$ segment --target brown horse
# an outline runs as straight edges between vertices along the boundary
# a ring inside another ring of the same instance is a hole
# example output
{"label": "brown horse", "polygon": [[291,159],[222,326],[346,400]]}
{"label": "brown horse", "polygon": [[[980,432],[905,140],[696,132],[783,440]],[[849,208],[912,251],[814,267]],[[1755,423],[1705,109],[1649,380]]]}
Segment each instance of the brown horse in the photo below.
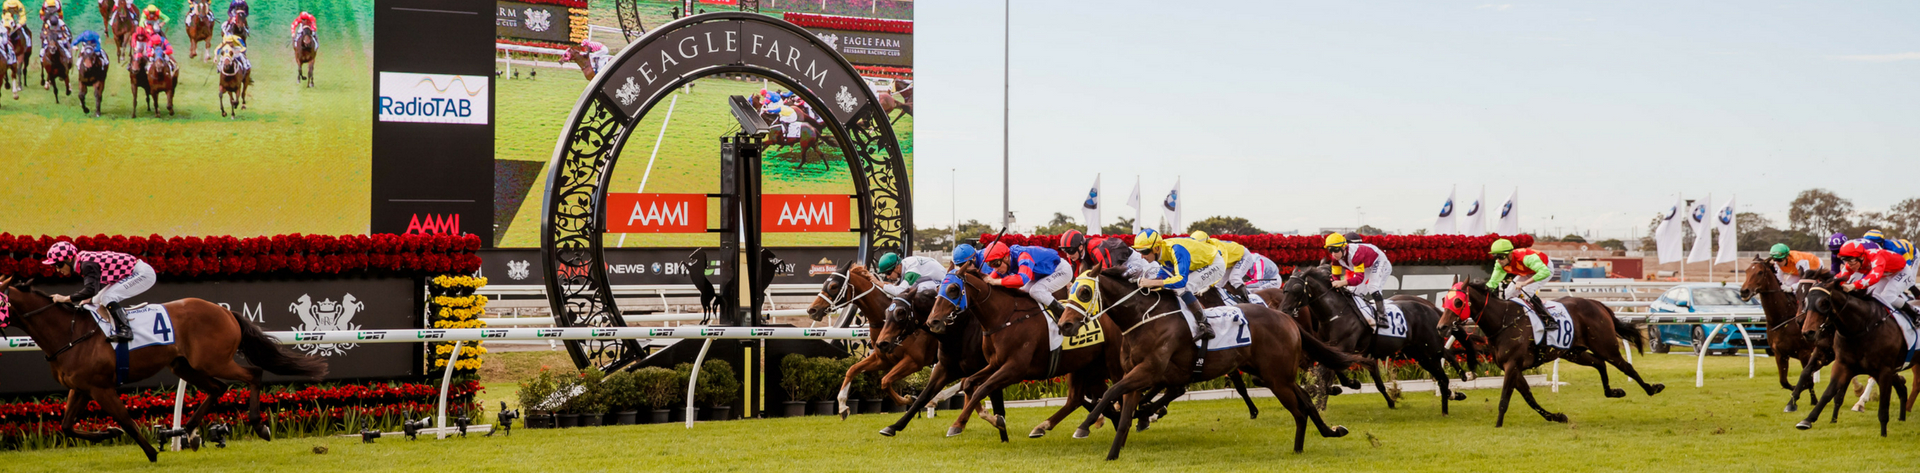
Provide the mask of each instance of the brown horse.
{"label": "brown horse", "polygon": [[[1835,362],[1829,386],[1819,398],[1809,416],[1796,424],[1796,429],[1809,430],[1825,407],[1838,396],[1856,375],[1868,375],[1879,387],[1880,406],[1878,414],[1882,437],[1886,437],[1889,418],[1889,391],[1898,392],[1901,406],[1907,403],[1909,392],[1899,374],[1909,355],[1900,326],[1891,317],[1899,317],[1873,298],[1847,293],[1842,287],[1841,281],[1829,279],[1818,284],[1804,295],[1801,314],[1803,335],[1811,339],[1823,326],[1832,328]],[[1906,421],[1906,409],[1901,408],[1900,420]]]}
{"label": "brown horse", "polygon": [[64,22],[49,22],[42,32],[42,50],[40,58],[43,74],[43,88],[52,91],[56,104],[60,101],[60,87],[54,83],[56,79],[65,86],[67,94],[71,95],[71,84],[69,72],[74,62],[71,52],[66,46],[68,36]]}
{"label": "brown horse", "polygon": [[[1767,320],[1768,351],[1777,365],[1779,381],[1783,389],[1791,390],[1790,399],[1785,408],[1784,412],[1795,412],[1801,392],[1811,392],[1815,389],[1811,374],[1818,371],[1833,360],[1832,338],[1809,339],[1800,331],[1800,305],[1794,294],[1783,288],[1770,261],[1764,257],[1756,256],[1746,270],[1748,276],[1740,288],[1740,296],[1745,300],[1758,296]],[[1794,384],[1788,384],[1789,360],[1799,360],[1801,367],[1801,375]]]}
{"label": "brown horse", "polygon": [[[1386,303],[1401,309],[1405,319],[1404,336],[1397,337],[1381,334],[1364,320],[1350,293],[1335,290],[1330,283],[1332,277],[1328,265],[1295,272],[1283,285],[1282,291],[1293,306],[1277,307],[1292,314],[1302,304],[1310,306],[1320,328],[1317,335],[1344,352],[1358,355],[1371,359],[1366,368],[1390,409],[1395,407],[1393,395],[1387,390],[1378,363],[1398,356],[1414,360],[1437,382],[1443,415],[1449,414],[1449,402],[1465,400],[1466,394],[1452,391],[1444,364],[1454,361],[1447,356],[1449,351],[1445,341],[1452,324],[1440,325],[1442,316],[1438,308],[1425,300],[1409,296],[1396,296]],[[1341,370],[1346,366],[1323,365],[1318,368],[1324,388],[1330,371]],[[1462,369],[1463,382],[1468,371]]]}
{"label": "brown horse", "polygon": [[[220,108],[221,116],[237,118],[237,111],[245,107],[249,89],[252,82],[250,62],[246,61],[244,52],[237,51],[230,54],[223,54],[216,64],[216,70],[219,75],[219,90],[216,101]],[[230,106],[233,113],[227,112]]]}
{"label": "brown horse", "polygon": [[[166,367],[213,399],[219,399],[229,388],[217,379],[241,381],[249,385],[249,421],[258,437],[271,441],[271,433],[260,410],[261,371],[318,380],[328,372],[325,359],[295,354],[261,331],[259,327],[223,307],[201,299],[189,298],[161,304],[167,310],[176,342],[169,345],[154,345],[132,350],[128,359],[127,382],[149,378]],[[0,327],[11,326],[26,332],[43,351],[55,378],[70,390],[61,430],[66,436],[97,442],[130,433],[145,452],[150,462],[157,461],[157,452],[144,436],[118,397],[114,350],[92,317],[71,305],[53,303],[48,295],[24,285],[15,287],[11,278],[0,278],[0,286],[4,286],[12,319],[0,322]],[[122,428],[101,432],[77,431],[74,425],[91,400],[114,419]],[[203,402],[179,428],[157,431],[161,440],[193,431],[216,402]],[[236,352],[243,354],[255,367],[239,365],[233,360]]]}
{"label": "brown horse", "polygon": [[317,43],[317,34],[314,28],[301,25],[295,32],[292,37],[296,65],[295,69],[297,74],[296,82],[305,81],[308,88],[314,87],[314,69],[316,62],[318,48]]}
{"label": "brown horse", "polygon": [[[80,43],[75,46],[78,74],[81,90],[79,96],[84,115],[90,112],[96,117],[100,116],[103,106],[101,102],[109,70],[108,61],[103,51],[98,47],[97,43]],[[89,90],[92,90],[95,99],[93,108],[89,110],[85,99]]]}
{"label": "brown horse", "polygon": [[[1531,323],[1522,304],[1500,298],[1482,281],[1456,283],[1443,302],[1447,310],[1438,326],[1449,326],[1462,319],[1475,320],[1492,347],[1495,363],[1504,370],[1505,375],[1496,427],[1502,426],[1512,393],[1517,389],[1527,403],[1547,420],[1564,423],[1569,419],[1563,414],[1547,411],[1535,400],[1524,377],[1524,370],[1559,359],[1598,369],[1604,396],[1611,398],[1625,397],[1625,390],[1611,388],[1605,364],[1610,364],[1637,382],[1650,397],[1666,389],[1663,384],[1648,384],[1621,355],[1621,339],[1631,340],[1638,351],[1644,346],[1643,334],[1629,324],[1614,317],[1612,310],[1598,301],[1573,297],[1561,298],[1555,301],[1564,305],[1572,319],[1572,326],[1560,330],[1576,330],[1570,349],[1562,350],[1543,344],[1534,344],[1531,337]],[[1549,319],[1548,314],[1539,314],[1543,321]]]}
{"label": "brown horse", "polygon": [[[942,400],[956,391],[970,389],[963,378],[979,372],[988,365],[982,342],[982,325],[972,317],[959,318],[956,324],[949,324],[944,333],[933,333],[927,329],[924,315],[916,316],[913,311],[889,307],[884,325],[874,332],[880,341],[878,348],[883,351],[912,350],[907,344],[911,339],[902,336],[916,332],[926,333],[930,335],[937,350],[937,359],[921,392],[911,398],[911,404],[896,422],[879,430],[880,435],[891,437],[904,430],[917,414],[931,402]],[[1001,391],[987,391],[994,414],[1004,416],[1005,410]],[[916,291],[915,299],[926,298],[926,307],[934,306],[932,299],[939,293],[935,290]],[[948,388],[948,384],[961,379],[961,384]]]}
{"label": "brown horse", "polygon": [[111,25],[111,20],[114,16],[115,11],[118,3],[117,0],[97,0],[96,5],[102,20],[109,28]]}
{"label": "brown horse", "polygon": [[[982,324],[981,342],[985,350],[987,366],[968,378],[965,385],[968,392],[964,408],[947,432],[948,437],[960,434],[987,394],[1021,381],[1050,379],[1065,374],[1068,378],[1068,391],[1064,405],[1035,429],[1034,433],[1043,434],[1083,404],[1085,398],[1120,367],[1120,349],[1112,342],[1065,350],[1050,344],[1049,330],[1038,303],[1019,290],[987,284],[978,270],[962,270],[950,274],[941,284],[938,297],[926,319],[926,329],[935,334],[944,334],[966,315]],[[1008,440],[1004,415],[981,415],[997,429],[1003,442]],[[1105,323],[1102,327],[1106,341],[1117,340],[1120,335],[1112,323]]]}
{"label": "brown horse", "polygon": [[596,64],[592,61],[591,53],[585,45],[576,45],[567,48],[561,55],[561,61],[570,62],[576,64],[579,68],[586,80],[590,81],[596,76],[598,68]]}
{"label": "brown horse", "polygon": [[244,8],[240,9],[234,9],[230,8],[227,21],[222,24],[221,30],[224,35],[231,35],[240,38],[244,44],[249,37],[250,29],[248,21],[249,14],[249,9]]}
{"label": "brown horse", "polygon": [[5,37],[0,39],[8,43],[9,47],[13,52],[11,60],[4,66],[12,70],[9,89],[13,92],[13,98],[17,100],[28,75],[30,60],[32,55],[31,42],[31,32],[24,23],[15,26],[10,30],[0,32]]}
{"label": "brown horse", "polygon": [[210,0],[189,0],[187,12],[184,19],[184,28],[189,40],[190,58],[198,58],[197,50],[203,42],[210,51],[209,60],[212,59],[212,50],[215,46],[212,40],[216,22],[211,9]]}
{"label": "brown horse", "polygon": [[129,59],[126,69],[128,73],[130,86],[132,90],[132,107],[130,111],[130,118],[137,118],[138,106],[143,95],[142,91],[148,87],[147,65],[152,61],[152,56],[141,58]]}
{"label": "brown horse", "polygon": [[[1075,439],[1088,437],[1087,427],[1115,402],[1119,402],[1119,419],[1135,419],[1136,411],[1154,412],[1184,393],[1189,383],[1219,378],[1240,371],[1256,375],[1295,417],[1294,452],[1304,451],[1305,425],[1311,420],[1322,437],[1343,437],[1349,432],[1343,427],[1328,427],[1296,381],[1298,368],[1310,360],[1334,366],[1347,366],[1364,361],[1340,352],[1315,338],[1281,312],[1254,304],[1236,305],[1245,315],[1250,345],[1206,352],[1202,359],[1178,298],[1169,290],[1145,290],[1125,280],[1123,268],[1109,268],[1099,273],[1096,294],[1107,331],[1120,333],[1118,340],[1125,373],[1107,389],[1093,411],[1074,433]],[[1107,460],[1117,459],[1130,430],[1119,424]],[[1076,329],[1089,318],[1071,311],[1062,321],[1064,330]],[[1165,389],[1159,401],[1148,403],[1143,391]],[[1144,430],[1148,419],[1139,419],[1139,429]],[[1196,360],[1204,360],[1196,371]]]}
{"label": "brown horse", "polygon": [[131,39],[138,22],[137,17],[139,10],[131,0],[116,0],[111,12],[103,11],[107,29],[112,34],[116,49],[116,59],[127,58],[126,49],[132,47]]}
{"label": "brown horse", "polygon": [[[882,108],[882,113],[892,117],[889,122],[894,122],[903,117],[912,115],[913,100],[912,81],[895,80],[890,90],[876,91],[877,102]],[[897,110],[903,113],[896,116],[892,113]],[[905,87],[899,85],[905,81]]]}
{"label": "brown horse", "polygon": [[149,61],[146,70],[147,81],[146,86],[150,109],[154,111],[154,117],[159,118],[157,97],[162,93],[166,93],[167,99],[168,116],[174,116],[173,100],[178,78],[179,70],[172,56],[163,54],[159,51],[154,51],[152,57]]}
{"label": "brown horse", "polygon": [[849,306],[855,307],[869,323],[869,346],[878,348],[887,343],[907,349],[870,350],[845,373],[838,397],[841,406],[840,415],[843,420],[852,412],[847,403],[850,387],[855,377],[868,371],[883,370],[885,374],[880,383],[882,391],[898,405],[910,404],[911,400],[894,392],[894,383],[935,362],[937,356],[932,337],[915,330],[896,341],[879,337],[890,321],[887,312],[892,305],[905,305],[909,314],[913,312],[911,302],[901,298],[891,298],[879,289],[880,284],[864,265],[854,264],[844,270],[830,275],[822,285],[821,291],[807,310],[809,316],[816,321],[823,320],[827,314]]}

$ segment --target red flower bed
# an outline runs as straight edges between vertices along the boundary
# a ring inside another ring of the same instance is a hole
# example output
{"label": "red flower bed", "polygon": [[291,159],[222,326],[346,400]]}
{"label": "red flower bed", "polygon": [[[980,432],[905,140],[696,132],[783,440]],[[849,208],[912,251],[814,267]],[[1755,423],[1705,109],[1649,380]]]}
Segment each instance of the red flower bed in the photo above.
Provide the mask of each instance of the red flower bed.
{"label": "red flower bed", "polygon": [[[261,395],[263,413],[282,426],[292,423],[315,425],[341,421],[352,415],[364,422],[378,422],[421,417],[436,411],[438,387],[426,384],[373,382],[365,384],[336,384],[271,387]],[[8,439],[7,444],[17,445],[17,437],[29,435],[56,435],[66,410],[65,396],[58,395],[0,404],[0,439]],[[119,397],[139,425],[171,425],[175,393],[170,389],[145,389]],[[219,398],[207,418],[210,423],[241,424],[247,422],[247,389],[236,387]],[[476,380],[455,384],[449,391],[449,413],[473,411],[482,407],[471,402],[472,396],[483,389]],[[78,425],[83,429],[97,430],[117,426],[100,408],[98,402],[90,402]],[[209,398],[205,393],[196,391],[184,399],[183,414],[189,414]]]}
{"label": "red flower bed", "polygon": [[[1487,252],[1494,240],[1508,238],[1518,247],[1530,247],[1534,242],[1532,235],[1521,234],[1508,236],[1489,235],[1481,236],[1439,235],[1378,235],[1365,237],[1365,242],[1379,247],[1395,265],[1467,265],[1490,264],[1494,258]],[[1286,267],[1324,263],[1326,254],[1322,247],[1325,237],[1321,235],[1266,235],[1214,235],[1210,237],[1239,243],[1254,252],[1265,256]],[[1058,235],[1009,235],[1004,236],[1005,241],[1014,245],[1059,247]],[[1105,237],[1120,239],[1131,244],[1133,235],[1113,235]],[[983,234],[979,240],[985,244],[994,241],[994,234]],[[1174,237],[1185,235],[1168,235]]]}
{"label": "red flower bed", "polygon": [[820,14],[788,12],[783,14],[783,20],[805,28],[817,28],[886,33],[913,34],[913,22],[909,20],[903,20],[867,18]]}
{"label": "red flower bed", "polygon": [[228,236],[184,237],[102,235],[74,237],[20,236],[0,232],[0,274],[47,279],[58,278],[53,268],[40,263],[54,242],[69,241],[84,251],[114,251],[133,255],[152,265],[158,275],[170,277],[211,277],[226,278],[300,274],[323,275],[397,275],[408,276],[467,273],[477,270],[481,261],[474,253],[483,242],[476,235],[404,235],[386,234],[333,236],[293,234],[242,238]]}
{"label": "red flower bed", "polygon": [[514,2],[534,4],[556,5],[571,8],[578,8],[583,9],[588,8],[588,1],[584,0],[508,0]]}

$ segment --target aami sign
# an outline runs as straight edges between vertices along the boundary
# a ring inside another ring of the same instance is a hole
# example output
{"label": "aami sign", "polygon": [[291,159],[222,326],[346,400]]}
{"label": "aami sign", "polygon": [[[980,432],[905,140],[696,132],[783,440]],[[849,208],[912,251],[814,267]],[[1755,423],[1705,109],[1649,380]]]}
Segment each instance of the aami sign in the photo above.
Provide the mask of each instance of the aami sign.
{"label": "aami sign", "polygon": [[849,230],[849,196],[844,195],[765,194],[761,211],[763,232],[845,232]]}
{"label": "aami sign", "polygon": [[707,197],[703,194],[664,194],[610,193],[607,200],[606,215],[607,231],[611,233],[705,233],[707,229]]}

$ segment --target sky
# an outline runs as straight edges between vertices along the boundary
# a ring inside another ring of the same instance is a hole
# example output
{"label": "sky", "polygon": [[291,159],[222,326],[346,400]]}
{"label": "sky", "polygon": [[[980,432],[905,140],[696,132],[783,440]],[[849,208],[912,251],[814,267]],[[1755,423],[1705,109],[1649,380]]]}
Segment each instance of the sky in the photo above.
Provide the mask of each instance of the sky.
{"label": "sky", "polygon": [[[1447,193],[1458,188],[1462,208],[1484,189],[1491,207],[1517,190],[1522,231],[1614,238],[1644,234],[1647,221],[1682,195],[1689,199],[1735,197],[1740,211],[1761,212],[1784,226],[1788,202],[1801,190],[1821,186],[1852,200],[1859,210],[1877,210],[1920,193],[1920,2],[1343,2],[1048,1],[1014,2],[1011,29],[1011,206],[1022,228],[1044,223],[1055,211],[1075,216],[1097,173],[1102,178],[1106,224],[1134,211],[1123,203],[1137,178],[1143,187],[1146,222],[1159,222],[1157,203],[1181,179],[1187,222],[1213,215],[1242,216],[1266,231],[1303,231],[1365,224],[1402,233],[1430,227]],[[1001,1],[919,1],[916,10],[915,221],[921,227],[945,226],[953,217],[997,222],[1001,203],[1003,12]]]}

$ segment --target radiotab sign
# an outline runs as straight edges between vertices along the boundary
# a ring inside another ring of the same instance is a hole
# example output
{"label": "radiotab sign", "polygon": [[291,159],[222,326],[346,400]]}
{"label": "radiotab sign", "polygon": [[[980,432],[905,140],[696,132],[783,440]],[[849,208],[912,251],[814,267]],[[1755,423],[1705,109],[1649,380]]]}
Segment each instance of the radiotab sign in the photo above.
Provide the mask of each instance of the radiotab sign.
{"label": "radiotab sign", "polygon": [[850,195],[772,194],[764,194],[762,198],[762,229],[766,232],[849,232],[849,211]]}
{"label": "radiotab sign", "polygon": [[705,233],[707,229],[707,197],[703,194],[657,194],[635,193],[611,193],[607,195],[606,216],[607,231],[611,233]]}
{"label": "radiotab sign", "polygon": [[375,110],[380,122],[396,122],[462,124],[486,125],[489,121],[490,78],[485,76],[380,72],[379,95]]}

